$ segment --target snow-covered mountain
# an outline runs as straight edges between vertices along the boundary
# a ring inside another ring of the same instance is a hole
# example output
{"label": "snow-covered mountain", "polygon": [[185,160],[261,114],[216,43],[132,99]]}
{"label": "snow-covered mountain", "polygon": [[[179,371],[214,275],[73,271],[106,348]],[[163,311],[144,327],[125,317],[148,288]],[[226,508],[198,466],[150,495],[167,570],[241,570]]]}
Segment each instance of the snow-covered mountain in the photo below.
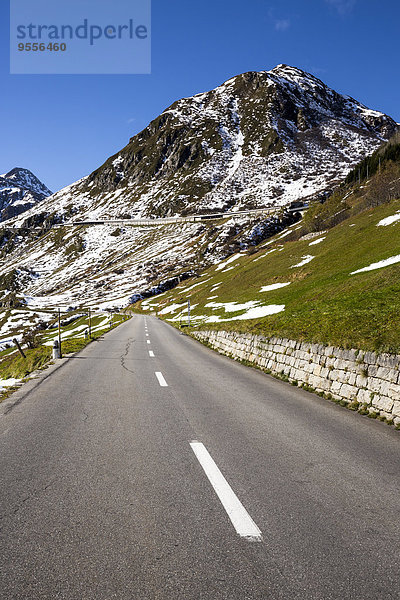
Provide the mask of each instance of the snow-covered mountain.
{"label": "snow-covered mountain", "polygon": [[367,108],[350,97],[339,94],[313,76],[293,67],[280,65],[270,71],[246,73],[233,78],[214,90],[177,101],[131,140],[126,147],[89,176],[54,195],[41,209],[63,211],[72,204],[83,218],[122,216],[173,215],[232,209],[237,210],[269,205],[285,205],[294,200],[312,197],[334,187],[360,159],[369,154],[394,133],[398,126],[389,116]]}
{"label": "snow-covered mountain", "polygon": [[[390,118],[332,90],[317,78],[296,68],[281,65],[269,71],[246,73],[233,78],[214,90],[177,101],[131,140],[127,146],[87,177],[58,192],[4,225],[20,227],[17,235],[11,227],[0,233],[0,271],[13,274],[7,280],[7,289],[36,306],[53,304],[94,305],[126,304],[131,298],[152,288],[160,290],[176,284],[177,280],[269,236],[292,222],[293,217],[282,215],[271,220],[259,216],[225,220],[218,223],[166,225],[148,230],[142,228],[102,226],[75,228],[53,228],[54,224],[80,218],[90,219],[193,214],[271,206],[284,207],[294,201],[315,198],[329,193],[361,158],[371,153],[397,130],[397,124]],[[36,228],[42,228],[40,238]]]}
{"label": "snow-covered mountain", "polygon": [[53,193],[31,172],[27,169],[16,167],[7,173],[0,176],[0,222],[16,216],[37,205],[36,204]]}

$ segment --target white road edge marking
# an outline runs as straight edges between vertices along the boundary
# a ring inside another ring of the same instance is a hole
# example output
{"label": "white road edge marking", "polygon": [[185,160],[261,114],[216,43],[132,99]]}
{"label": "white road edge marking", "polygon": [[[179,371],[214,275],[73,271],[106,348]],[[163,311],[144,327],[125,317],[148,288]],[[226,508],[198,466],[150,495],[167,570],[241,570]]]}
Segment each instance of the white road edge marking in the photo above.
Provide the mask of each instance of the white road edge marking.
{"label": "white road edge marking", "polygon": [[203,444],[197,441],[192,441],[190,445],[205,473],[219,498],[229,517],[237,533],[249,541],[262,542],[262,535],[260,530],[241,503],[224,477],[209,453]]}
{"label": "white road edge marking", "polygon": [[155,372],[155,374],[158,380],[161,387],[168,387],[168,385],[161,372]]}
{"label": "white road edge marking", "polygon": [[150,340],[147,340],[147,344],[150,344],[151,343]]}
{"label": "white road edge marking", "polygon": [[155,357],[154,352],[150,350],[149,352],[149,356],[151,357]]}

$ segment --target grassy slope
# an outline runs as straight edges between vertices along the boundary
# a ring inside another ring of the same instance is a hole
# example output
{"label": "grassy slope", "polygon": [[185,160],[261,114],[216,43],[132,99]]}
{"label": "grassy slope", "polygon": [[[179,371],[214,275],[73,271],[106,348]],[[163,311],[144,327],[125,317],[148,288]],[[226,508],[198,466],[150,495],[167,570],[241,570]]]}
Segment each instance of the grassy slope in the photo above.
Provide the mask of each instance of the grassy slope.
{"label": "grassy slope", "polygon": [[[12,355],[6,355],[10,352],[0,354],[3,358],[0,363],[0,380],[15,379],[20,379],[25,377],[36,370],[41,369],[47,365],[51,359],[52,351],[51,346],[39,345],[37,348],[24,350],[26,356],[25,360],[18,352],[12,351]],[[94,332],[91,339],[85,339],[83,332],[69,339],[62,341],[62,350],[63,354],[67,354],[77,352],[84,348],[91,341],[100,337],[111,329],[107,327],[106,329],[99,330]],[[87,323],[87,319],[81,319],[70,325],[62,328],[61,332],[64,333],[73,329],[79,322]],[[124,321],[124,315],[113,315],[113,329]],[[94,317],[92,325],[94,328],[102,319],[102,317]],[[47,332],[43,337],[43,341],[50,338]],[[53,334],[58,332],[58,330],[53,330]]]}
{"label": "grassy slope", "polygon": [[[156,311],[172,303],[183,303],[189,296],[192,304],[199,304],[192,311],[193,318],[218,315],[225,319],[242,313],[225,313],[223,309],[204,308],[209,296],[219,296],[211,302],[245,302],[257,300],[264,304],[285,304],[285,310],[278,314],[262,318],[206,324],[202,318],[197,319],[198,327],[242,331],[316,342],[345,347],[353,347],[390,352],[400,352],[400,263],[370,272],[350,275],[351,271],[365,267],[372,263],[400,254],[400,222],[384,227],[375,226],[380,220],[400,210],[400,200],[395,200],[351,217],[327,231],[325,240],[319,244],[310,246],[310,240],[287,241],[283,238],[274,242],[251,256],[245,256],[227,266],[236,268],[224,273],[212,267],[205,272],[200,280],[212,279],[186,293],[185,289],[197,282],[190,280],[159,298],[150,301],[150,307]],[[290,285],[282,289],[260,293],[261,286],[290,281]],[[316,257],[302,268],[290,268],[308,254]],[[253,261],[273,248],[278,249],[255,262]],[[211,292],[211,287],[221,281],[221,285],[215,292]],[[176,311],[164,317],[169,318],[178,315]]]}

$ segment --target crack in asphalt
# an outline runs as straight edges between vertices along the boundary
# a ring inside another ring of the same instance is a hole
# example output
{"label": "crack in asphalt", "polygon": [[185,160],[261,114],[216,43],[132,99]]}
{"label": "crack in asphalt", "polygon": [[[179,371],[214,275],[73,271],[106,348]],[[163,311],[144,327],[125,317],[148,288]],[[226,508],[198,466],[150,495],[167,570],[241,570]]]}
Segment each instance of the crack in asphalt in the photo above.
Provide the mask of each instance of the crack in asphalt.
{"label": "crack in asphalt", "polygon": [[136,339],[130,338],[129,338],[126,345],[124,354],[121,356],[120,361],[121,367],[127,371],[131,373],[135,374],[135,371],[132,370],[127,367],[125,363],[127,357],[131,346],[135,340]]}
{"label": "crack in asphalt", "polygon": [[[55,479],[49,483],[45,485],[45,486],[35,490],[32,490],[29,494],[25,494],[20,500],[18,505],[13,507],[9,511],[4,513],[5,514],[0,515],[0,520],[3,526],[6,518],[10,516],[16,515],[25,504],[32,499],[38,499],[42,493],[47,491],[51,487],[55,481]],[[0,526],[0,531],[2,531],[2,526]]]}

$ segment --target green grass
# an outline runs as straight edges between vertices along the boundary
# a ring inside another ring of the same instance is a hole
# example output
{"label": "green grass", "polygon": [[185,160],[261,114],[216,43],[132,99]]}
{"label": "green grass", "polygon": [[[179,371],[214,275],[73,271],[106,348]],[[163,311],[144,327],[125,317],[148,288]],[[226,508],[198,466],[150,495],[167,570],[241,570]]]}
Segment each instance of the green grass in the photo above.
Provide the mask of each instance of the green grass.
{"label": "green grass", "polygon": [[50,360],[52,352],[51,348],[45,346],[41,346],[31,350],[24,350],[26,357],[25,359],[19,354],[5,358],[0,364],[0,379],[4,380],[13,378],[18,379],[22,379],[34,371],[44,367]]}
{"label": "green grass", "polygon": [[[387,227],[376,227],[378,221],[400,210],[400,200],[365,210],[323,233],[326,239],[318,245],[309,246],[310,240],[277,240],[251,255],[246,255],[227,266],[238,266],[224,274],[213,267],[202,273],[202,278],[211,280],[187,292],[187,288],[201,280],[188,280],[159,299],[149,300],[154,311],[174,303],[184,303],[189,296],[192,304],[196,304],[191,313],[200,328],[229,330],[315,342],[348,348],[352,347],[384,352],[400,352],[400,330],[398,326],[400,310],[400,263],[373,271],[350,275],[351,272],[400,253],[400,221]],[[244,303],[254,299],[263,305],[272,304],[285,305],[285,311],[267,317],[249,320],[232,320],[219,323],[201,324],[201,317],[217,315],[225,319],[242,313],[225,313],[224,309],[214,310],[206,306],[208,297],[217,295],[213,302],[235,302]],[[260,287],[274,283],[291,281],[290,286],[261,294]],[[306,255],[315,255],[314,259],[302,268],[292,268]],[[254,262],[267,251],[275,247],[275,251]],[[215,283],[222,283],[214,293],[210,290]],[[164,317],[176,316],[176,312]]]}
{"label": "green grass", "polygon": [[[78,326],[85,326],[87,330],[89,326],[88,316],[84,316],[61,328],[61,333],[64,334],[74,331]],[[54,339],[58,336],[58,326],[56,322],[55,322],[53,327],[50,328],[43,333],[43,341]],[[104,315],[99,315],[91,317],[91,326],[92,330],[99,326],[99,325],[104,319]],[[119,315],[113,314],[113,326],[120,324],[124,319],[123,314]],[[82,331],[77,333],[72,337],[84,337],[84,331],[82,328]],[[101,331],[107,331],[110,329],[108,327]],[[93,337],[98,334],[95,331],[92,336]],[[63,341],[63,345],[64,344],[67,340]]]}
{"label": "green grass", "polygon": [[5,357],[15,352],[16,352],[15,347],[11,347],[11,348],[6,349],[0,352],[0,360],[1,360]]}
{"label": "green grass", "polygon": [[[12,354],[8,356],[2,353],[3,358],[0,363],[0,380],[12,379],[23,379],[33,372],[44,368],[50,363],[52,356],[52,350],[51,346],[40,345],[39,347],[32,349],[24,349],[25,359],[13,349],[11,350]],[[111,329],[107,328],[94,332],[90,340],[83,337],[75,337],[62,341],[62,351],[63,355],[75,353],[80,351],[93,341],[97,340]],[[116,327],[126,320],[125,315],[114,315],[112,329]],[[10,395],[14,388],[0,393],[0,402]],[[63,332],[72,328],[73,324],[62,329]],[[47,334],[43,339],[48,338]],[[93,318],[93,323],[97,320]]]}

